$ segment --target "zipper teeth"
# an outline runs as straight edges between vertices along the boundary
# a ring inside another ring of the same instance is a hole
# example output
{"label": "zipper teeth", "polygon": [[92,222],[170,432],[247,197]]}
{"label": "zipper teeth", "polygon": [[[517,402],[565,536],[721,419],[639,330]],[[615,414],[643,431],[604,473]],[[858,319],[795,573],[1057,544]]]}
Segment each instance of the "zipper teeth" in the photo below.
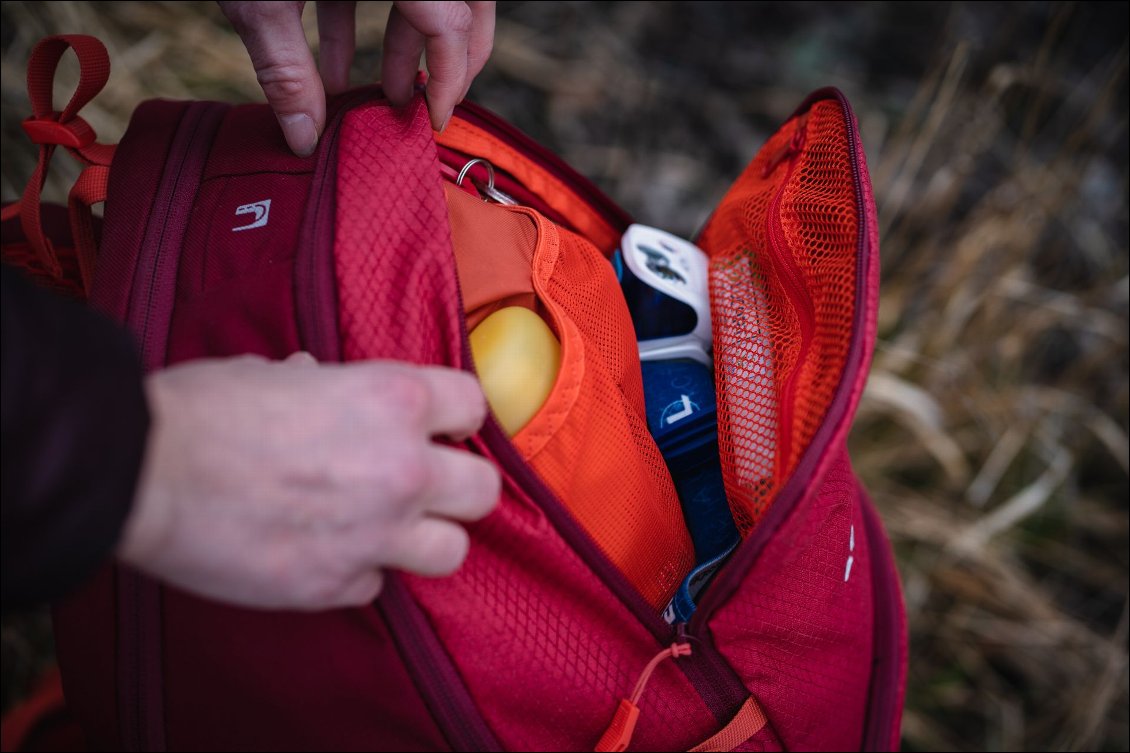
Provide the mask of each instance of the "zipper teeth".
{"label": "zipper teeth", "polygon": [[[374,605],[382,615],[407,671],[441,732],[454,750],[500,750],[499,745],[482,714],[478,709],[451,658],[442,646],[434,629],[402,579],[390,576],[383,592]],[[380,95],[380,89],[371,87],[342,103],[332,119],[326,159],[335,161],[332,174],[336,175],[336,146],[346,114],[369,99]],[[311,301],[315,341],[321,343],[332,341],[337,333],[337,308],[318,298]],[[465,320],[460,317],[464,369],[471,363],[469,343]],[[320,255],[333,254],[333,242],[315,248],[311,256],[311,271]],[[329,191],[336,190],[336,181],[326,181],[319,188],[318,201]],[[330,217],[329,221],[336,226],[336,217]],[[319,239],[315,229],[314,240]],[[458,300],[463,301],[459,291]]]}
{"label": "zipper teeth", "polygon": [[783,431],[778,434],[781,447],[780,464],[782,471],[788,468],[791,461],[795,398],[801,373],[809,352],[813,335],[815,315],[812,302],[805,289],[802,274],[789,249],[783,229],[780,210],[783,196],[794,173],[799,151],[795,151],[788,159],[788,168],[781,185],[770,205],[767,218],[770,255],[781,282],[797,316],[801,339],[796,360],[788,378],[782,386],[778,403]]}
{"label": "zipper teeth", "polygon": [[[179,192],[185,163],[196,147],[201,125],[204,119],[204,107],[195,107],[185,114],[193,119],[192,130],[185,142],[183,148],[176,157],[174,180],[167,194],[165,210],[159,213],[161,217],[160,231],[149,264],[149,274],[145,290],[145,306],[143,310],[143,317],[138,329],[140,333],[142,358],[144,364],[147,369],[154,369],[160,367],[165,354],[156,352],[161,350],[158,335],[153,332],[150,325],[153,314],[153,303],[155,292],[159,285],[166,242],[166,233],[169,228],[169,218],[176,206],[175,198]],[[150,227],[156,219],[150,218]],[[172,282],[175,286],[175,274]]]}
{"label": "zipper teeth", "polygon": [[[318,193],[308,207],[312,224],[309,235],[300,236],[308,248],[305,267],[307,278],[303,281],[310,296],[314,320],[319,322],[326,318],[336,326],[336,303],[333,299],[333,265],[331,259],[328,273],[317,264],[325,254],[317,247],[324,235],[323,222],[329,222],[330,251],[332,255],[334,216],[323,218],[322,211],[327,195],[332,199],[336,186],[336,152],[342,124],[348,112],[366,100],[376,96],[374,89],[368,88],[343,101],[334,112],[322,138],[324,152],[315,169],[311,191]],[[341,353],[335,338],[325,326],[311,326],[306,328],[310,339],[309,348],[319,360],[341,360]],[[332,278],[327,282],[322,278],[326,273]]]}
{"label": "zipper teeth", "polygon": [[[496,461],[529,499],[545,512],[561,536],[603,582],[652,634],[658,644],[669,643],[673,636],[673,629],[652,608],[603,553],[592,538],[583,530],[564,504],[544,483],[522,458],[503,431],[493,420],[489,418],[481,433],[482,439]],[[465,340],[465,355],[469,358],[469,343]]]}
{"label": "zipper teeth", "polygon": [[[869,694],[868,714],[863,745],[864,750],[879,750],[898,749],[892,743],[891,736],[898,710],[898,698],[902,666],[899,623],[899,594],[892,556],[883,537],[881,523],[873,504],[869,500],[862,510],[865,533],[868,537],[871,556],[871,575],[875,605],[876,643],[884,642],[885,657],[874,656],[875,675],[871,679],[873,689]],[[884,660],[886,664],[886,672],[879,674]]]}
{"label": "zipper teeth", "polygon": [[[498,464],[532,502],[544,511],[556,529],[601,580],[651,633],[660,646],[672,641],[674,630],[651,606],[601,550],[555,493],[547,487],[518,452],[504,432],[489,416],[480,436]],[[564,179],[574,188],[592,188],[581,196],[592,205],[591,197],[596,197],[599,205],[607,208],[606,216],[628,217],[624,212],[585,179],[523,133],[483,108],[466,102],[456,107],[458,116],[493,135],[555,175]],[[460,318],[463,358],[467,370],[474,371],[465,319]]]}
{"label": "zipper teeth", "polygon": [[[880,539],[880,544],[871,546],[874,569],[876,561],[881,561],[886,571],[882,579],[883,587],[877,590],[883,599],[885,616],[884,624],[892,676],[881,687],[874,704],[878,709],[868,709],[881,723],[871,725],[873,733],[865,743],[865,749],[880,750],[885,749],[898,750],[898,730],[894,730],[895,737],[892,742],[890,729],[900,711],[894,707],[900,702],[899,691],[903,673],[903,662],[899,613],[901,597],[897,579],[897,569],[891,552],[885,539],[877,510],[870,503],[864,511],[870,533],[878,534],[871,539]],[[863,174],[855,147],[858,142],[853,114],[842,95],[837,92],[836,95],[844,112],[848,141],[852,145],[851,160],[855,188],[861,202],[863,195]],[[860,211],[859,261],[856,275],[863,281],[866,271],[867,213]]]}
{"label": "zipper teeth", "polygon": [[[815,318],[812,303],[804,288],[800,271],[790,254],[780,218],[780,209],[784,194],[795,170],[802,146],[798,144],[788,159],[787,171],[767,210],[766,225],[771,262],[797,316],[801,337],[801,342],[793,369],[781,388],[778,406],[780,423],[788,430],[779,433],[781,467],[786,469],[792,450],[792,435],[793,403],[801,369],[810,347]],[[724,584],[731,586],[732,572],[743,572],[754,560],[768,537],[758,535],[773,516],[771,511],[755,530],[754,534],[742,542],[703,594],[689,624],[690,634],[696,634],[720,601],[716,596]],[[769,507],[772,512],[780,504],[781,492]]]}
{"label": "zipper teeth", "polygon": [[[144,283],[131,298],[126,320],[139,341],[143,366],[147,371],[159,368],[167,358],[168,340],[167,327],[171,320],[171,299],[175,294],[179,256],[187,231],[188,218],[177,214],[177,207],[193,205],[192,201],[180,202],[182,192],[198,190],[204,162],[192,166],[199,171],[184,184],[186,166],[214,136],[228,107],[217,103],[197,103],[187,107],[172,139],[178,151],[165,165],[173,177],[170,185],[158,184],[159,195],[142,238],[138,262],[147,266],[137,272]],[[134,618],[125,624],[136,632],[131,655],[134,717],[125,721],[122,736],[142,748],[165,749],[162,690],[154,687],[152,673],[160,673],[160,637],[142,629],[160,623],[159,586],[135,573],[125,573],[118,594],[120,610],[132,612]],[[164,334],[156,331],[155,308],[160,309],[160,315],[170,317]],[[123,707],[130,702],[124,680],[118,694]],[[170,271],[167,251],[175,251],[174,266]],[[161,227],[154,237],[149,231],[159,222]],[[179,240],[171,235],[170,231],[181,233]],[[182,129],[189,129],[180,144]],[[166,310],[165,295],[170,299]]]}

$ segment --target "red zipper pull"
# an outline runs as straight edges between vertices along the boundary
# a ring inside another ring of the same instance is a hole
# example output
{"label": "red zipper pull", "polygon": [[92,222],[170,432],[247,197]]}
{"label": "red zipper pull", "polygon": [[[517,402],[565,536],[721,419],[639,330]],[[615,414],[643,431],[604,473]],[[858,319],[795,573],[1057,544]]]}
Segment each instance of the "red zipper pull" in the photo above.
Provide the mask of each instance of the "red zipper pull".
{"label": "red zipper pull", "polygon": [[691,655],[692,651],[690,643],[674,643],[652,658],[642,673],[630,697],[621,701],[610,724],[594,749],[597,753],[624,752],[630,743],[639,716],[640,710],[637,704],[652,674],[660,663],[665,659]]}

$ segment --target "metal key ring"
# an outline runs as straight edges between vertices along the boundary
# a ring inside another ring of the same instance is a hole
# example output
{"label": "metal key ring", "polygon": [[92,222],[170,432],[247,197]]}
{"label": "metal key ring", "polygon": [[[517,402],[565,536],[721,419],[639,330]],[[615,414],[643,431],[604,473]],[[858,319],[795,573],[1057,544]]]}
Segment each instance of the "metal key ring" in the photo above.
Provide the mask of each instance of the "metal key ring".
{"label": "metal key ring", "polygon": [[464,165],[457,176],[456,185],[461,186],[463,180],[468,174],[470,169],[477,163],[482,163],[486,166],[488,177],[487,190],[494,190],[494,181],[495,179],[493,166],[489,161],[483,158],[473,158]]}

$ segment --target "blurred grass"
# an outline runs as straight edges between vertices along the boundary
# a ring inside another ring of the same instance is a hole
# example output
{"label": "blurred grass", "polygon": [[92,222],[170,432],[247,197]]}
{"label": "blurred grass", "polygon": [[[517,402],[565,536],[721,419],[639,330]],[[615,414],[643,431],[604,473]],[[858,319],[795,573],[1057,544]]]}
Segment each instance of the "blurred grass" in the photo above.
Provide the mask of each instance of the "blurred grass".
{"label": "blurred grass", "polygon": [[[884,516],[903,576],[911,629],[911,663],[903,746],[911,750],[1127,750],[1130,745],[1128,710],[1128,413],[1127,4],[762,3],[500,3],[495,53],[470,96],[520,126],[590,177],[640,220],[691,237],[745,163],[810,90],[827,84],[842,88],[856,109],[871,168],[882,229],[880,336],[872,374],[851,439],[854,464]],[[2,3],[2,196],[14,199],[33,168],[35,156],[18,123],[27,113],[23,66],[34,42],[50,33],[91,32],[107,43],[114,68],[109,86],[83,114],[106,142],[120,139],[134,106],[149,97],[261,100],[246,54],[214,3],[6,3]],[[4,707],[22,692],[45,657],[42,614],[4,619]],[[387,3],[360,4],[355,84],[376,78]],[[47,195],[61,201],[75,172],[57,169]],[[59,80],[74,85],[75,69],[65,64]],[[304,15],[312,44],[314,13]]]}

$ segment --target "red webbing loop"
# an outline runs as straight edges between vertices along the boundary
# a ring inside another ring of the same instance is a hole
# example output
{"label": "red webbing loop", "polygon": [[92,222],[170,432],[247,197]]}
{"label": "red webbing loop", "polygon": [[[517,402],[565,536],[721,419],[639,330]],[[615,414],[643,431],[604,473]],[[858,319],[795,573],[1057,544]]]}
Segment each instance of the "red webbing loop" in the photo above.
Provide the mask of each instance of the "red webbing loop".
{"label": "red webbing loop", "polygon": [[[42,39],[33,50],[28,64],[27,85],[33,115],[23,122],[23,127],[32,142],[40,146],[38,160],[20,201],[4,209],[3,220],[19,215],[25,237],[51,275],[62,276],[62,269],[50,240],[43,233],[40,214],[40,197],[45,184],[50,161],[57,146],[63,146],[86,168],[69,197],[72,232],[85,287],[89,285],[96,250],[90,206],[105,199],[109,169],[116,146],[96,143],[94,129],[77,114],[106,85],[110,70],[109,55],[99,39],[86,35],[59,35]],[[59,62],[68,49],[75,51],[80,67],[79,85],[62,111],[53,110],[54,81]]]}
{"label": "red webbing loop", "polygon": [[53,114],[53,92],[55,75],[59,63],[66,50],[73,49],[80,64],[80,80],[75,92],[57,119],[60,123],[66,123],[76,116],[80,110],[98,94],[108,81],[110,70],[109,56],[103,44],[94,37],[86,35],[59,35],[45,38],[39,42],[33,50],[29,61],[27,77],[28,92],[34,118],[43,119]]}

